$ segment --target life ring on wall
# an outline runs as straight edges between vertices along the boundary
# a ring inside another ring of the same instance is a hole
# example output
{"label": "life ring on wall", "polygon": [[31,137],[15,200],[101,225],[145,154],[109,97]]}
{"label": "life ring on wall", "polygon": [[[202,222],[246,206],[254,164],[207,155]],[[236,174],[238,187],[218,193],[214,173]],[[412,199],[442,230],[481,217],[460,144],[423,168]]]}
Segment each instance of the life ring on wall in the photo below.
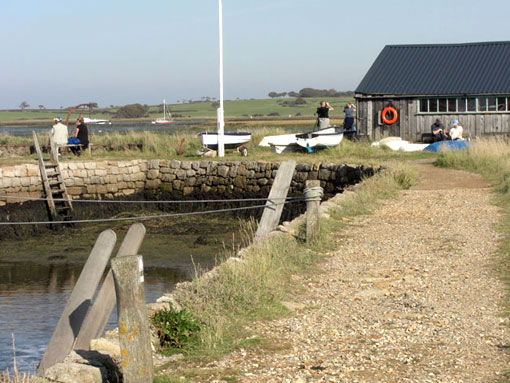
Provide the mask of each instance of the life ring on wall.
{"label": "life ring on wall", "polygon": [[[394,124],[397,120],[398,118],[398,114],[397,110],[393,107],[389,106],[389,107],[384,108],[382,112],[382,120],[385,124],[390,125]],[[387,118],[388,113],[391,114],[391,118]]]}

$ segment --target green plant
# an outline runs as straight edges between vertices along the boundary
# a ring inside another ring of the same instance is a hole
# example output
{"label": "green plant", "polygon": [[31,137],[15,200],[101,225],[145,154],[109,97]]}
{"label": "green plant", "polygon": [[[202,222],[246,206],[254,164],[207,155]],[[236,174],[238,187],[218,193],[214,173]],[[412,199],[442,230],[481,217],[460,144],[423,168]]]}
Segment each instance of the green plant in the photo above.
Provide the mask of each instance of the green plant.
{"label": "green plant", "polygon": [[181,348],[188,342],[191,337],[197,333],[200,329],[199,325],[187,310],[178,311],[172,308],[168,309],[163,309],[155,314],[152,319],[152,323],[156,329],[158,334],[161,346],[167,348]]}

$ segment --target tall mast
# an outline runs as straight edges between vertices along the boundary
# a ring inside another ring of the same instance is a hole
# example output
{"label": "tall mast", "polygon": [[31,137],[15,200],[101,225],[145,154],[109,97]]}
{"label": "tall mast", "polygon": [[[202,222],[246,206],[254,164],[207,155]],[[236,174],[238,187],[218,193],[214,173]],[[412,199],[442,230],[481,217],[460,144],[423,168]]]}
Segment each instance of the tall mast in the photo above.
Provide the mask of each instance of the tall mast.
{"label": "tall mast", "polygon": [[222,0],[219,0],[219,71],[220,93],[220,105],[217,110],[218,140],[218,157],[224,157],[224,122],[223,99],[223,43],[222,20]]}

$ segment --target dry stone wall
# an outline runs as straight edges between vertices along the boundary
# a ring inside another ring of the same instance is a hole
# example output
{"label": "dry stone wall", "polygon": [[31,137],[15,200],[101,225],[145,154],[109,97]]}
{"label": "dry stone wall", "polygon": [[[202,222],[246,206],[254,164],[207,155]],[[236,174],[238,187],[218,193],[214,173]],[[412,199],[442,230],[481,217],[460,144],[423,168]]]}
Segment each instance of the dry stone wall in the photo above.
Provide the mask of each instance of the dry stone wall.
{"label": "dry stone wall", "polygon": [[[61,162],[60,165],[68,192],[74,198],[118,198],[139,192],[145,189],[161,189],[173,194],[177,197],[208,194],[220,195],[231,194],[259,195],[268,194],[280,163],[245,161],[183,161],[173,160],[94,161],[76,162]],[[362,177],[373,175],[375,169],[356,165],[318,163],[314,164],[297,164],[290,190],[290,194],[302,191],[306,180],[319,180],[327,193],[334,194],[341,191],[346,186],[358,183]],[[0,167],[0,205],[20,201],[15,199],[2,199],[1,195],[39,197],[43,196],[41,179],[38,166],[34,164],[25,164]]]}

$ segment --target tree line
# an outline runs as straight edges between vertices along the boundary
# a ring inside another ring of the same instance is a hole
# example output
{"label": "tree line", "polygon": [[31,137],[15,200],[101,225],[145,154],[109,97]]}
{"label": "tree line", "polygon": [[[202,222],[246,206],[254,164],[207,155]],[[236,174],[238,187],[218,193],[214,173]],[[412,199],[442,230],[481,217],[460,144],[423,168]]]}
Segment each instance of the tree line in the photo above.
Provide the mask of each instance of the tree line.
{"label": "tree line", "polygon": [[326,89],[302,88],[299,92],[292,91],[286,92],[269,92],[268,95],[271,98],[280,98],[288,96],[289,97],[299,98],[322,97],[354,97],[354,91],[338,91],[332,88],[328,90]]}

